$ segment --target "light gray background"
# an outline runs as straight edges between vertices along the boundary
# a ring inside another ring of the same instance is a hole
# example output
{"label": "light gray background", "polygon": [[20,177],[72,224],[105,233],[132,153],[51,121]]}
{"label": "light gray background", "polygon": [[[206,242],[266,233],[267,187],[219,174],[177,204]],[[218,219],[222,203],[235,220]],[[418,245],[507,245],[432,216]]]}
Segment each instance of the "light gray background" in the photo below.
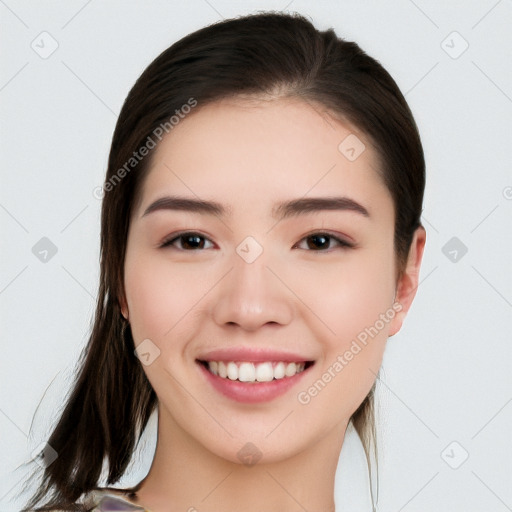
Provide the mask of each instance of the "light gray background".
{"label": "light gray background", "polygon": [[[354,40],[388,69],[406,95],[422,134],[427,164],[427,186],[423,219],[428,236],[419,292],[402,332],[389,340],[379,384],[381,469],[379,511],[512,511],[512,403],[511,341],[512,299],[512,169],[510,152],[512,125],[512,0],[344,2],[190,0],[185,6],[180,2],[87,1],[37,2],[0,0],[2,58],[0,76],[2,180],[0,207],[2,238],[0,277],[1,339],[2,345],[0,403],[0,512],[17,511],[25,501],[13,498],[24,485],[25,471],[17,466],[31,459],[31,452],[46,439],[69,384],[76,360],[86,341],[92,317],[98,277],[100,203],[92,192],[103,180],[113,128],[124,97],[147,64],[173,42],[188,33],[217,20],[260,10],[293,10],[310,16],[318,28],[333,28],[342,36]],[[340,458],[336,494],[338,510],[370,511],[362,449],[353,433],[349,433]],[[132,485],[145,475],[152,459],[156,424],[154,420],[123,484]],[[42,237],[50,238],[58,252],[44,263],[31,250]],[[35,408],[46,392],[31,429]],[[59,47],[48,55],[54,43]]]}

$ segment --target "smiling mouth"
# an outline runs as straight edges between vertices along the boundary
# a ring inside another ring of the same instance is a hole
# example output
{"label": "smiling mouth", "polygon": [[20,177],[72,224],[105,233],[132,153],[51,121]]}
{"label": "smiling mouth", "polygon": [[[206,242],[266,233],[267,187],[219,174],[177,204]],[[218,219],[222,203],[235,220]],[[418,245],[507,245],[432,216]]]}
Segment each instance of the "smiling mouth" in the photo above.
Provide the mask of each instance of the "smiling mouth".
{"label": "smiling mouth", "polygon": [[313,365],[315,361],[289,362],[278,361],[256,362],[258,363],[239,361],[212,361],[196,360],[212,374],[224,379],[248,383],[255,383],[268,382],[290,378],[304,371]]}

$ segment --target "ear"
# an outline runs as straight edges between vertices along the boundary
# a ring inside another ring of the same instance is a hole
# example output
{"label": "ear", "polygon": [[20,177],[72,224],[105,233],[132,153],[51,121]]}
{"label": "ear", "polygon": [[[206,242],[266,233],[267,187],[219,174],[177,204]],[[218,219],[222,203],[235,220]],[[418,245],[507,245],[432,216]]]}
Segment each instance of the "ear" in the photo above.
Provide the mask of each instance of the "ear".
{"label": "ear", "polygon": [[397,284],[394,309],[399,310],[391,322],[389,336],[396,334],[401,328],[404,320],[410,308],[418,287],[420,269],[426,238],[426,233],[424,228],[420,226],[414,233],[405,268],[398,280]]}
{"label": "ear", "polygon": [[118,301],[121,311],[121,313],[126,320],[128,320],[128,308],[126,300],[124,294],[121,294]]}

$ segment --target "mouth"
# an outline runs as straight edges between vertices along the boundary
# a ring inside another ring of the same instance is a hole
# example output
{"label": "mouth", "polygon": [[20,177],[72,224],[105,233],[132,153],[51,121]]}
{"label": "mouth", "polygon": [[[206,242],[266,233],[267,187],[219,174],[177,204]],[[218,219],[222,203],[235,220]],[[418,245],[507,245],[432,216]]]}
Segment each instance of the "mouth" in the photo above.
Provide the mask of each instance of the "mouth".
{"label": "mouth", "polygon": [[279,361],[249,362],[237,361],[215,361],[197,360],[208,372],[220,378],[247,383],[261,383],[290,378],[306,370],[315,363],[312,361],[291,362]]}
{"label": "mouth", "polygon": [[255,361],[233,360],[225,360],[217,359],[196,359],[197,364],[203,376],[212,388],[224,396],[237,402],[252,403],[267,402],[283,395],[298,383],[315,363],[311,360],[261,360]]}

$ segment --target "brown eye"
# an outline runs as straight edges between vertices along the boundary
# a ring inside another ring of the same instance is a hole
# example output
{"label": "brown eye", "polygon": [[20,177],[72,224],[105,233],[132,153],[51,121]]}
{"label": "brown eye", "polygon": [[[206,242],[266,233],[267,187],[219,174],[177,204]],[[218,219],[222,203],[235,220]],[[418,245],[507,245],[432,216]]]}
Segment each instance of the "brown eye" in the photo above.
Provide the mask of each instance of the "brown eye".
{"label": "brown eye", "polygon": [[328,233],[319,232],[311,234],[301,240],[301,242],[305,240],[307,250],[310,250],[318,252],[326,252],[326,249],[330,249],[331,242],[335,242],[339,247],[346,248],[353,247],[353,245],[343,240]]}
{"label": "brown eye", "polygon": [[[209,239],[197,233],[191,232],[187,232],[179,234],[168,240],[164,241],[160,247],[164,248],[167,247],[175,247],[180,250],[191,251],[200,250],[205,248],[205,241]],[[180,243],[181,247],[176,247],[176,242]]]}

